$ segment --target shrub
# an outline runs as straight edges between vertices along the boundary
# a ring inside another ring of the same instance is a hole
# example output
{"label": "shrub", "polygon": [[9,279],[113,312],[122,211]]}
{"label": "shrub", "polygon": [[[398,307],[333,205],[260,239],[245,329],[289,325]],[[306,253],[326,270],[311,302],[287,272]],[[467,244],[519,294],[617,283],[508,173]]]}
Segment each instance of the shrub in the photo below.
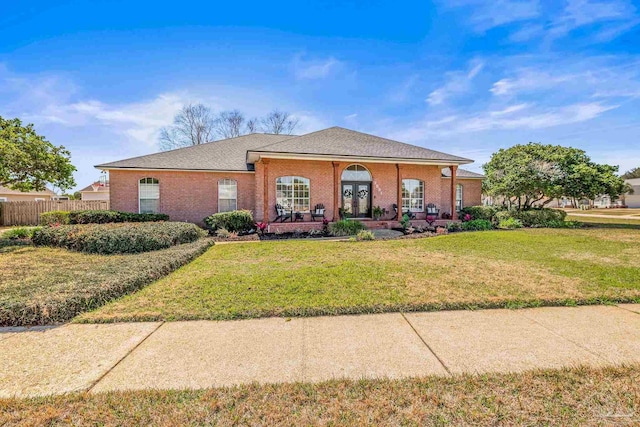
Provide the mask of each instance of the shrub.
{"label": "shrub", "polygon": [[498,226],[499,229],[518,229],[523,227],[523,226],[522,222],[518,219],[514,218],[509,218],[501,220],[500,219]]}
{"label": "shrub", "polygon": [[20,239],[31,239],[34,233],[42,227],[16,227],[8,230],[1,234],[0,233],[0,237],[7,239],[15,240]]}
{"label": "shrub", "polygon": [[69,216],[70,224],[100,224],[121,222],[119,212],[107,210],[80,210],[76,211],[71,211]]}
{"label": "shrub", "polygon": [[220,228],[224,228],[230,232],[234,232],[243,233],[252,230],[254,226],[254,220],[251,211],[247,210],[238,210],[234,211],[214,214],[205,218],[204,221],[210,231],[214,232]]}
{"label": "shrub", "polygon": [[482,219],[473,220],[466,222],[462,223],[462,230],[467,231],[478,231],[491,230],[493,227],[490,221]]}
{"label": "shrub", "polygon": [[375,240],[375,236],[372,231],[366,230],[362,230],[358,232],[356,236],[356,240],[363,241],[370,241]]}
{"label": "shrub", "polygon": [[148,223],[97,224],[65,225],[54,227],[46,227],[34,233],[33,240],[36,245],[61,247],[78,251],[101,254],[134,253],[144,252],[166,248],[176,245],[195,241],[204,235],[203,231],[194,224],[177,222],[150,222]]}
{"label": "shrub", "polygon": [[366,230],[366,227],[361,221],[348,220],[341,220],[333,223],[329,226],[330,232],[333,236],[344,236],[355,235],[362,230]]}
{"label": "shrub", "polygon": [[462,230],[462,224],[458,222],[451,222],[447,224],[446,228],[448,232],[457,232]]}
{"label": "shrub", "polygon": [[464,217],[466,214],[470,215],[472,219],[481,219],[493,222],[495,218],[496,213],[498,212],[498,208],[491,206],[472,206],[463,208],[460,212],[460,217]]}
{"label": "shrub", "polygon": [[135,213],[106,210],[78,210],[69,212],[69,224],[101,224],[127,222],[148,222],[167,221],[169,220],[169,216],[165,214]]}
{"label": "shrub", "polygon": [[520,220],[524,227],[547,227],[551,224],[560,222],[564,222],[567,213],[561,210],[545,208],[540,209],[522,210],[523,211],[515,210],[509,210],[497,212],[495,216],[498,223],[502,220],[513,218]]}
{"label": "shrub", "polygon": [[138,213],[124,212],[118,211],[118,222],[150,222],[169,221],[170,217],[166,214],[154,213]]}
{"label": "shrub", "polygon": [[66,224],[70,223],[70,211],[52,211],[50,212],[45,212],[40,214],[40,225]]}
{"label": "shrub", "polygon": [[232,233],[225,228],[223,227],[219,228],[218,228],[215,233],[217,237],[225,239],[232,237]]}
{"label": "shrub", "polygon": [[400,222],[400,224],[403,230],[409,230],[407,229],[411,227],[411,224],[409,216],[406,214],[404,214],[401,219]]}

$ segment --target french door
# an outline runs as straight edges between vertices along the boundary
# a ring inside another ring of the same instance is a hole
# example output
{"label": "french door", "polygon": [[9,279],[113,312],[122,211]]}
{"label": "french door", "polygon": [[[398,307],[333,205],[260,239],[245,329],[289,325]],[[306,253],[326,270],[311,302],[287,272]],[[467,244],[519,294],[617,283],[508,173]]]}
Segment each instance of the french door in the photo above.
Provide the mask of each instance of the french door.
{"label": "french door", "polygon": [[342,182],[342,206],[345,216],[359,218],[367,218],[371,217],[371,183],[367,182]]}

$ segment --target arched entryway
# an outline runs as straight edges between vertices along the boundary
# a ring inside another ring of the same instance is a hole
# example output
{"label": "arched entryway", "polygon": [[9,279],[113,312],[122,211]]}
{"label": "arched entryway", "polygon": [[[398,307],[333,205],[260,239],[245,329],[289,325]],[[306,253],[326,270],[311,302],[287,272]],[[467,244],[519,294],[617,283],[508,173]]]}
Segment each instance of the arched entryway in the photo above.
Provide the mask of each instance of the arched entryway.
{"label": "arched entryway", "polygon": [[367,218],[371,217],[371,192],[372,176],[367,168],[358,164],[353,164],[344,169],[341,176],[341,204],[342,214],[344,217]]}

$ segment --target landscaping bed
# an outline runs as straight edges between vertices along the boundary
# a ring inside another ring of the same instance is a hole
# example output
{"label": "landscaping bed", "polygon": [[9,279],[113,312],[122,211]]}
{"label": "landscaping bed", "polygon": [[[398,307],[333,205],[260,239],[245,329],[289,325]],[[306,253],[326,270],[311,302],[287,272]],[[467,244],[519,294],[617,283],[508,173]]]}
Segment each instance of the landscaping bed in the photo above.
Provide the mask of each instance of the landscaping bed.
{"label": "landscaping bed", "polygon": [[0,264],[3,270],[0,276],[0,326],[18,326],[52,324],[67,321],[83,311],[90,310],[118,297],[137,290],[188,263],[212,245],[208,238],[158,251],[137,254],[109,256],[83,253],[59,248],[35,247],[27,240],[0,239]]}
{"label": "landscaping bed", "polygon": [[576,368],[556,370],[541,370],[508,374],[463,375],[390,380],[337,380],[314,384],[299,383],[293,384],[261,385],[256,384],[204,390],[160,390],[101,393],[75,393],[57,396],[25,399],[0,399],[0,426],[44,426],[73,425],[77,426],[158,425],[424,425],[637,425],[640,408],[640,369],[637,365],[611,368]]}
{"label": "landscaping bed", "polygon": [[511,231],[490,231],[471,233],[456,233],[424,239],[406,239],[362,242],[340,241],[318,243],[308,240],[297,240],[216,246],[184,268],[137,292],[76,318],[81,322],[104,322],[144,320],[233,319],[272,316],[303,316],[394,311],[520,307],[640,301],[640,230],[618,229],[522,229]]}

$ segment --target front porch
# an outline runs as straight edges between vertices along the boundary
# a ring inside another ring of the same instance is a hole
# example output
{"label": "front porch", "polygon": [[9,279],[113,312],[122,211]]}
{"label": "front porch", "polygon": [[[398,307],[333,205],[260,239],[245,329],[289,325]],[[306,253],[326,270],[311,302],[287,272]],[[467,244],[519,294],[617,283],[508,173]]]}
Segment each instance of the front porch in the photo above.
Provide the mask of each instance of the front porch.
{"label": "front porch", "polygon": [[[300,231],[307,232],[311,230],[321,230],[323,226],[322,220],[313,222],[311,221],[296,221],[292,222],[288,221],[284,222],[273,222],[269,224],[267,232],[274,233],[282,233]],[[390,220],[354,219],[350,219],[356,221],[360,221],[364,223],[368,229],[386,229],[401,228],[400,222],[396,220]],[[410,221],[413,226],[427,227],[430,224],[425,220],[416,219]],[[446,226],[448,223],[457,221],[439,219],[433,222],[432,226]]]}

